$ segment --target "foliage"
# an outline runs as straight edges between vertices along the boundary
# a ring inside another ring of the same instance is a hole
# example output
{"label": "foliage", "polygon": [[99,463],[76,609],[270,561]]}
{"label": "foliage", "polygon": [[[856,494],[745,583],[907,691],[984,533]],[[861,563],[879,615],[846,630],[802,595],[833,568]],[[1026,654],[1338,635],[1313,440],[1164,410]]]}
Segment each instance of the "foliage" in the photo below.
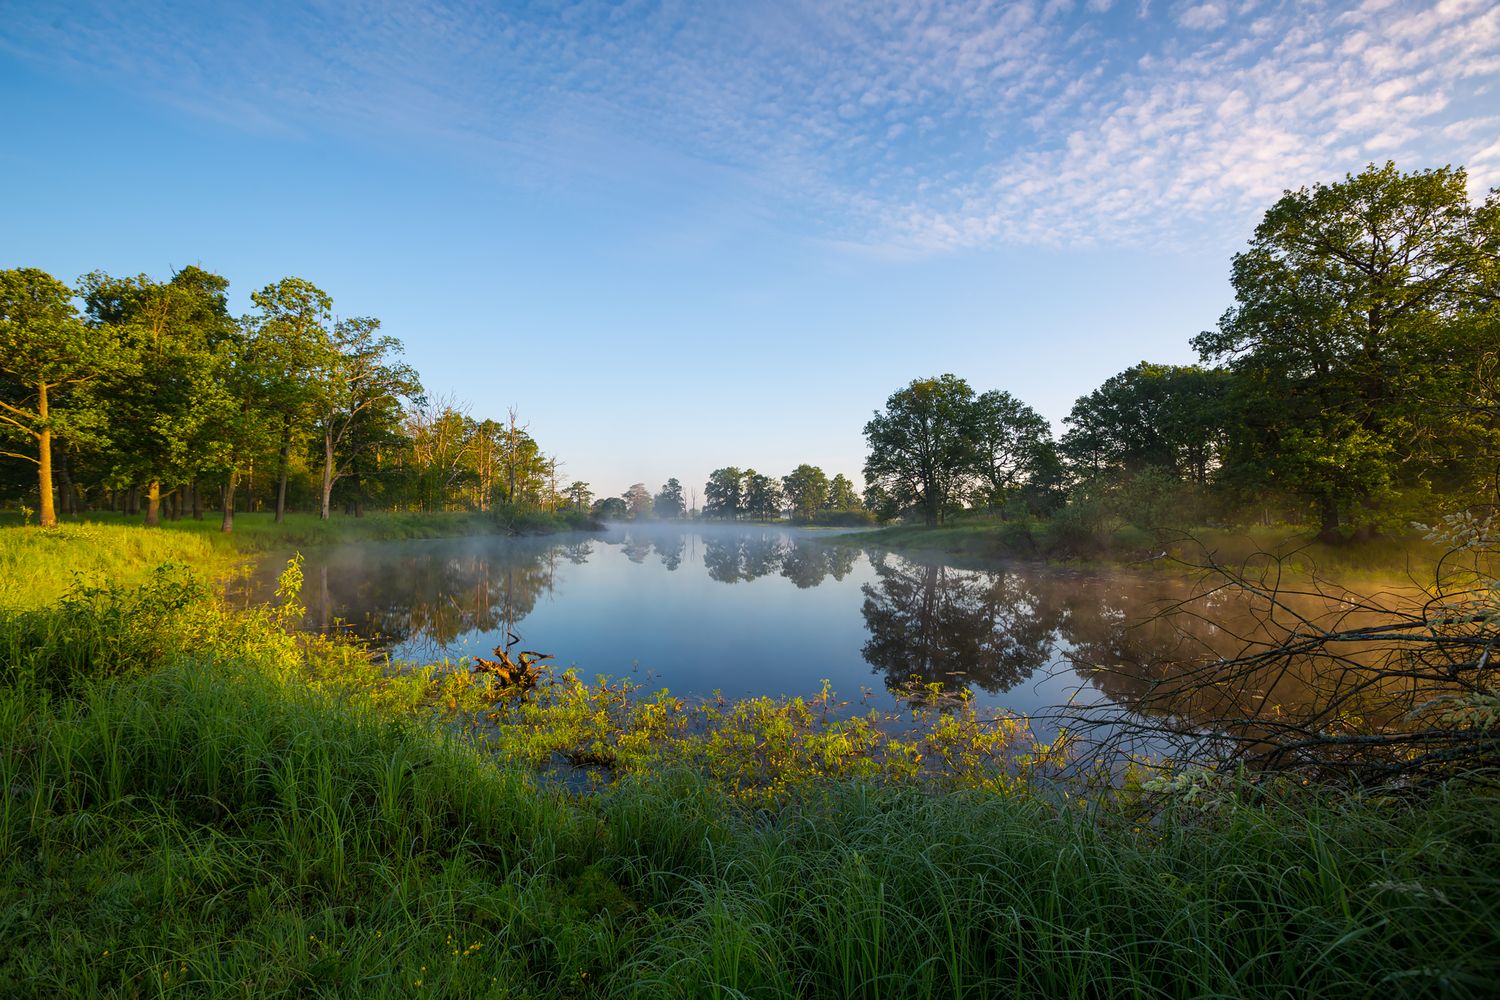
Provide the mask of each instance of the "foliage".
{"label": "foliage", "polygon": [[1232,374],[1230,404],[1239,417],[1231,429],[1227,462],[1304,499],[1315,509],[1323,535],[1333,538],[1344,524],[1379,527],[1401,491],[1431,474],[1434,444],[1451,454],[1451,436],[1468,430],[1454,403],[1474,368],[1477,329],[1495,330],[1492,303],[1500,239],[1500,192],[1478,207],[1468,200],[1465,171],[1448,167],[1405,174],[1388,162],[1335,183],[1289,192],[1267,212],[1247,250],[1235,256],[1231,274],[1238,304],[1193,342],[1205,359],[1223,359]]}
{"label": "foliage", "polygon": [[[829,504],[830,483],[822,468],[803,463],[782,479],[783,492],[791,508],[793,520],[812,523]],[[846,479],[844,487],[849,488]]]}
{"label": "foliage", "polygon": [[110,337],[85,330],[73,306],[71,289],[50,275],[33,267],[0,271],[0,443],[19,437],[29,452],[0,451],[0,457],[18,459],[36,465],[40,495],[39,522],[42,527],[55,526],[52,453],[54,438],[96,429],[103,419],[101,412],[86,405],[70,405],[85,399],[75,392],[71,401],[64,394],[125,365]]}
{"label": "foliage", "polygon": [[665,519],[680,519],[687,515],[687,505],[680,482],[675,478],[669,478],[653,501],[653,512],[655,517]]}
{"label": "foliage", "polygon": [[869,452],[864,469],[865,482],[898,508],[918,508],[928,526],[940,523],[947,509],[962,496],[966,473],[974,465],[973,391],[965,381],[950,374],[934,378],[916,380],[889,397],[884,413],[877,413],[864,427]]}
{"label": "foliage", "polygon": [[864,472],[867,484],[866,505],[884,519],[915,508],[928,525],[936,525],[966,500],[995,509],[1006,509],[1009,500],[1023,498],[1029,507],[1049,509],[1058,474],[1058,463],[1048,424],[1036,411],[1008,393],[992,389],[976,396],[967,383],[951,374],[932,379],[917,380],[888,398],[886,412],[877,414],[864,428],[869,450]]}

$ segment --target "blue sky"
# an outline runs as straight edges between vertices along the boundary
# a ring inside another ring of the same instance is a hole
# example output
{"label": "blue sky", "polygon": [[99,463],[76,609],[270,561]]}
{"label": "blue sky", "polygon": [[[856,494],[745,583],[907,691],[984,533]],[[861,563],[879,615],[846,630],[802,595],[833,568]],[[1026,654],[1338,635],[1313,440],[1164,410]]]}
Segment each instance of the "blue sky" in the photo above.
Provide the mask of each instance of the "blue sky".
{"label": "blue sky", "polygon": [[863,458],[862,424],[890,393],[915,377],[953,371],[978,388],[1008,389],[1059,423],[1076,397],[1137,360],[1193,361],[1186,341],[1229,306],[1228,262],[1278,193],[1391,158],[1405,168],[1465,163],[1476,193],[1500,180],[1500,0],[1277,2],[1273,0],[1021,2],[473,3],[54,4],[0,0],[0,266],[41,266],[68,281],[89,270],[160,275],[194,262],[230,277],[238,310],[253,289],[291,273],[328,289],[340,314],[380,316],[435,395],[452,396],[482,418],[516,405],[542,444],[602,494],[675,476],[699,492],[708,470],[731,463],[781,475],[804,460],[856,477]]}

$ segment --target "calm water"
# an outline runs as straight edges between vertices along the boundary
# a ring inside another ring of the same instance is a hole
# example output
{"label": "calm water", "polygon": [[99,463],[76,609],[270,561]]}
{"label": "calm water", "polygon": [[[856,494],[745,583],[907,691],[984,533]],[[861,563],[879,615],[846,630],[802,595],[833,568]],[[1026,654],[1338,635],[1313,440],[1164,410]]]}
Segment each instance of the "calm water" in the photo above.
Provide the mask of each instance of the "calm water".
{"label": "calm water", "polygon": [[[479,538],[360,544],[308,553],[303,596],[311,628],[347,627],[404,660],[429,661],[488,654],[514,634],[520,648],[542,651],[588,675],[624,676],[686,696],[814,695],[826,679],[847,702],[891,706],[912,681],[969,689],[980,706],[1042,716],[1059,705],[1127,704],[1173,669],[1236,654],[1258,627],[1258,609],[1241,596],[1225,592],[1195,599],[1168,616],[1160,613],[1190,597],[1189,583],[1121,573],[1082,573],[1019,563],[979,568],[825,543],[828,534],[778,527],[653,525],[541,538]],[[279,567],[268,559],[256,586],[264,594]],[[1277,697],[1296,698],[1295,684],[1284,677]]]}

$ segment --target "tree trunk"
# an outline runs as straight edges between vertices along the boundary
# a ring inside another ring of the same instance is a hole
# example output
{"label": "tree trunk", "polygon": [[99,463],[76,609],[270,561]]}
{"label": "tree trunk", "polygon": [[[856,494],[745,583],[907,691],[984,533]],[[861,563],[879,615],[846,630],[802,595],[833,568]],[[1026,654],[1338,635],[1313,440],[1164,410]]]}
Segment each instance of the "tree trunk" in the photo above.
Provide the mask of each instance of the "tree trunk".
{"label": "tree trunk", "polygon": [[173,521],[179,521],[182,517],[184,505],[184,494],[186,487],[180,485],[171,492],[170,497],[169,518]]}
{"label": "tree trunk", "polygon": [[139,487],[133,486],[128,489],[125,499],[125,514],[131,517],[136,516],[139,512]]}
{"label": "tree trunk", "polygon": [[195,478],[189,485],[192,517],[195,520],[202,520],[204,511],[202,501],[201,489],[198,482]]}
{"label": "tree trunk", "polygon": [[330,520],[330,506],[331,494],[334,478],[334,442],[331,432],[325,432],[325,460],[322,481],[321,520],[326,521]]}
{"label": "tree trunk", "polygon": [[223,515],[221,525],[221,532],[228,533],[233,532],[235,491],[238,485],[239,476],[238,470],[230,471],[228,480],[222,491],[222,503]]}
{"label": "tree trunk", "polygon": [[160,522],[161,493],[159,480],[154,479],[148,484],[147,495],[147,506],[145,518],[145,525],[149,527],[159,526]]}
{"label": "tree trunk", "polygon": [[75,515],[82,509],[76,489],[71,479],[66,453],[61,451],[56,457],[54,465],[54,470],[57,480],[57,491],[60,497],[63,515]]}
{"label": "tree trunk", "polygon": [[279,451],[278,466],[278,483],[275,513],[275,523],[280,524],[284,521],[286,506],[286,497],[289,463],[291,428],[291,418],[289,414],[284,418],[282,444]]}
{"label": "tree trunk", "polygon": [[41,428],[38,437],[39,525],[43,527],[55,527],[57,523],[54,503],[51,447],[52,443],[51,430],[49,424],[49,407],[46,383],[39,383],[38,415]]}
{"label": "tree trunk", "polygon": [[1337,502],[1330,498],[1323,498],[1320,502],[1320,530],[1317,536],[1318,540],[1330,544],[1337,544],[1345,541],[1339,530],[1339,514]]}

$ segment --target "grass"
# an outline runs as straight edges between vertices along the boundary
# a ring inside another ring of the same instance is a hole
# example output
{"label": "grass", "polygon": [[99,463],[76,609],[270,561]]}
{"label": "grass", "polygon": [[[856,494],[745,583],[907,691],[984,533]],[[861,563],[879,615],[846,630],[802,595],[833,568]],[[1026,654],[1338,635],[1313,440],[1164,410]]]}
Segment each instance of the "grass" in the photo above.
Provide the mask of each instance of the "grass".
{"label": "grass", "polygon": [[[726,777],[683,757],[658,757],[590,796],[540,782],[521,753],[495,757],[454,725],[488,702],[468,684],[423,671],[389,674],[356,647],[286,631],[296,615],[293,572],[277,606],[230,612],[186,569],[148,573],[139,585],[91,588],[0,615],[0,979],[14,997],[662,997],[910,997],[1485,996],[1500,979],[1500,799],[1473,788],[1444,788],[1419,799],[1275,786],[1251,794],[1227,779],[1217,795],[1157,800],[1142,792],[1087,801],[1010,786],[936,793],[918,782],[826,775],[748,801]],[[572,690],[567,726],[607,706],[587,687]],[[524,719],[528,747],[548,732],[545,717]],[[619,743],[619,726],[594,729]]]}
{"label": "grass", "polygon": [[325,522],[314,514],[288,514],[281,525],[268,513],[237,514],[232,534],[221,533],[217,516],[164,522],[157,529],[144,529],[139,517],[97,512],[65,522],[52,532],[23,528],[18,514],[0,516],[0,608],[32,607],[57,600],[76,585],[97,586],[109,582],[132,586],[145,582],[159,565],[186,565],[210,579],[226,576],[250,554],[346,543],[493,534],[512,531],[526,535],[590,527],[589,523],[568,513],[527,512],[506,516],[496,513],[373,513],[359,518],[337,515]]}

